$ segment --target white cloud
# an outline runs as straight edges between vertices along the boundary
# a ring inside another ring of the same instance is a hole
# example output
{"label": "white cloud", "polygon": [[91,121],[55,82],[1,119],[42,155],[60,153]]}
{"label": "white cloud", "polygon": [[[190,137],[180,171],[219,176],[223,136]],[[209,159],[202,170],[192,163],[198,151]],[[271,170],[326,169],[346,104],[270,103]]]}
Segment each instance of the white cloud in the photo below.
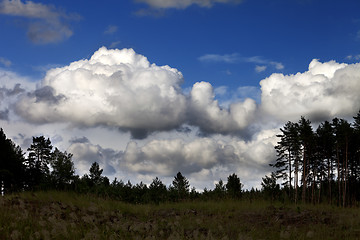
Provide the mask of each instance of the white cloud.
{"label": "white cloud", "polygon": [[274,66],[277,70],[281,70],[284,69],[284,65],[282,63],[278,62],[270,61],[269,64]]}
{"label": "white cloud", "polygon": [[217,55],[219,54],[207,54],[202,56],[198,58],[199,61],[204,62],[218,62],[233,63],[237,62],[239,59],[239,55],[236,53],[232,53],[234,54]]}
{"label": "white cloud", "polygon": [[75,139],[72,143],[68,149],[69,152],[73,154],[74,164],[76,168],[76,172],[81,176],[89,172],[91,164],[95,162],[99,163],[100,168],[104,169],[103,174],[106,176],[110,176],[116,174],[116,170],[115,168],[119,158],[120,158],[122,153],[111,149],[104,149],[99,145],[95,145],[89,142],[87,138],[81,138],[79,139]]}
{"label": "white cloud", "polygon": [[255,71],[259,73],[265,71],[267,68],[268,67],[263,65],[261,66],[257,65],[255,68]]}
{"label": "white cloud", "polygon": [[217,100],[215,100],[213,89],[210,83],[204,82],[201,82],[194,84],[190,94],[189,118],[192,125],[199,126],[204,132],[213,133],[229,133],[238,131],[247,127],[252,120],[256,109],[256,104],[254,100],[248,98],[243,102],[236,102],[231,104],[228,109],[222,109],[219,105]]}
{"label": "white cloud", "polygon": [[120,41],[114,41],[116,42],[112,42],[109,47],[110,48],[115,48],[122,42]]}
{"label": "white cloud", "polygon": [[249,98],[229,104],[226,108],[220,107],[214,95],[213,89],[210,83],[203,82],[194,84],[189,97],[184,94],[180,86],[183,80],[182,74],[177,70],[168,66],[159,66],[149,63],[146,57],[135,53],[133,49],[109,50],[103,47],[94,53],[91,58],[74,62],[68,66],[50,69],[41,83],[36,90],[22,96],[21,100],[16,103],[16,112],[28,121],[39,124],[59,122],[69,123],[74,126],[82,126],[91,127],[98,126],[115,127],[121,130],[130,131],[135,138],[144,138],[150,133],[157,131],[165,131],[177,128],[186,123],[198,127],[206,133],[237,134],[249,125],[257,108],[255,101]]}
{"label": "white cloud", "polygon": [[227,86],[221,86],[214,89],[214,91],[215,95],[217,96],[221,96],[227,94],[228,88]]}
{"label": "white cloud", "polygon": [[10,71],[0,70],[0,119],[9,120],[10,115],[13,115],[12,106],[18,101],[20,96],[27,91],[31,91],[35,88],[35,84],[31,82],[28,78],[18,75]]}
{"label": "white cloud", "polygon": [[184,79],[179,71],[168,66],[158,66],[149,63],[146,57],[135,53],[132,49],[109,50],[102,46],[89,60],[76,61],[65,67],[49,70],[39,88],[31,94],[25,95],[17,105],[18,114],[35,123],[68,122],[78,125],[91,127],[99,125],[116,127],[130,131],[139,137],[144,137],[148,131],[165,130],[175,128],[183,123],[185,118],[186,104],[185,96],[181,92],[180,85]]}
{"label": "white cloud", "polygon": [[[182,76],[179,71],[168,66],[158,66],[149,62],[146,57],[136,53],[132,49],[112,50],[101,48],[89,59],[75,61],[67,66],[50,69],[41,83],[37,83],[9,71],[0,70],[0,124],[8,134],[26,149],[31,141],[31,137],[42,134],[49,137],[62,149],[74,154],[75,166],[79,175],[87,173],[92,162],[99,162],[107,176],[125,180],[130,179],[135,183],[141,180],[150,183],[152,178],[157,176],[171,183],[172,177],[179,171],[189,178],[191,185],[201,189],[205,187],[214,188],[213,183],[221,178],[226,181],[227,176],[235,172],[240,177],[246,188],[260,187],[261,177],[273,170],[267,165],[276,159],[274,146],[278,140],[276,135],[284,121],[290,120],[297,121],[302,114],[312,120],[328,120],[334,117],[354,116],[360,105],[360,64],[344,64],[333,61],[322,63],[317,60],[310,62],[308,71],[292,75],[274,74],[261,81],[261,103],[253,101],[260,93],[259,87],[240,87],[236,89],[228,89],[223,86],[214,89],[210,83],[204,82],[197,83],[187,92],[181,89]],[[153,133],[145,139],[131,140],[130,134],[113,130],[118,129],[131,131],[135,137],[145,137],[146,133]],[[224,95],[230,95],[229,103],[219,102]],[[23,117],[16,116],[14,109]],[[198,134],[199,128],[204,135]]]}
{"label": "white cloud", "polygon": [[318,120],[328,119],[337,116],[350,116],[358,110],[360,105],[360,64],[353,64],[349,65],[333,61],[322,63],[315,59],[309,64],[309,70],[303,73],[298,73],[294,75],[273,74],[260,82],[262,93],[262,106],[263,110],[277,118],[284,120],[293,120],[297,119],[302,115]]}
{"label": "white cloud", "polygon": [[42,44],[56,42],[68,39],[73,33],[66,21],[80,18],[75,15],[69,15],[62,12],[58,10],[52,6],[39,3],[35,3],[31,1],[28,1],[24,3],[20,0],[3,0],[0,4],[0,14],[9,15],[19,17],[23,17],[27,18],[31,20],[28,24],[28,30],[27,34],[30,40],[35,43],[40,43]]}
{"label": "white cloud", "polygon": [[222,63],[237,63],[242,62],[253,63],[257,64],[255,68],[255,71],[260,72],[262,72],[266,70],[268,66],[273,66],[276,70],[280,70],[284,69],[284,65],[280,62],[268,60],[260,56],[244,57],[241,56],[237,53],[233,53],[231,54],[226,54],[222,55],[218,54],[206,54],[202,56],[198,57],[198,60],[202,62]]}
{"label": "white cloud", "polygon": [[5,65],[3,66],[10,67],[12,64],[13,63],[9,60],[5,58],[1,57],[0,58],[0,64]]}
{"label": "white cloud", "polygon": [[113,34],[117,32],[118,30],[118,26],[114,25],[109,25],[104,32],[106,34]]}
{"label": "white cloud", "polygon": [[275,67],[275,69],[280,70],[284,69],[284,65],[280,62],[273,61],[262,58],[264,57],[258,56],[254,56],[250,57],[246,57],[242,58],[242,61],[247,62],[258,64],[260,64],[263,66],[259,66],[259,68],[255,70],[262,70],[263,67],[267,65]]}
{"label": "white cloud", "polygon": [[152,140],[143,146],[139,146],[136,142],[130,142],[119,161],[118,169],[125,169],[130,172],[145,175],[168,177],[173,177],[179,170],[190,179],[191,184],[199,188],[213,188],[212,182],[221,179],[226,180],[227,176],[235,172],[239,175],[248,188],[252,186],[260,186],[261,177],[270,172],[269,164],[276,158],[274,147],[277,141],[276,134],[278,134],[278,130],[265,130],[257,134],[252,140],[247,142],[234,138],[226,140],[222,138],[215,140],[215,138],[199,138],[188,141],[182,139],[160,140]]}
{"label": "white cloud", "polygon": [[345,58],[348,60],[356,60],[356,61],[360,60],[360,54],[356,54],[358,55],[349,55]]}
{"label": "white cloud", "polygon": [[238,156],[235,155],[235,149],[230,145],[224,143],[218,142],[213,139],[207,138],[200,138],[187,143],[180,139],[168,140],[155,140],[150,142],[141,148],[134,142],[129,143],[124,153],[123,164],[129,171],[145,174],[159,175],[164,176],[173,176],[176,172],[180,171],[185,174],[189,174],[199,172],[203,169],[210,169],[218,165],[222,165],[235,164],[238,160]]}
{"label": "white cloud", "polygon": [[184,9],[192,5],[197,5],[201,7],[211,7],[215,4],[218,3],[229,4],[238,4],[242,2],[242,0],[134,0],[137,2],[141,3],[145,3],[151,7],[151,8],[160,9],[173,8],[180,9]]}

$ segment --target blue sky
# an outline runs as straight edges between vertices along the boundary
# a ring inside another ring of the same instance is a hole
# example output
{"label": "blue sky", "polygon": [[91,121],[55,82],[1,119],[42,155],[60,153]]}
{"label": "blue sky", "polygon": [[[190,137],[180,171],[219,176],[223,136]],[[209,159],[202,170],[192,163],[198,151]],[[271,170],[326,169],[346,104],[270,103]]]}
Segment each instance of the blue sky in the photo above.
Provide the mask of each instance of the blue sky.
{"label": "blue sky", "polygon": [[[212,182],[225,178],[235,169],[248,187],[260,185],[261,177],[269,173],[268,163],[274,160],[274,146],[278,129],[288,120],[297,120],[302,114],[315,121],[326,120],[336,116],[350,119],[360,107],[358,96],[360,48],[360,2],[356,0],[337,1],[313,0],[173,0],[41,1],[1,0],[0,8],[0,126],[25,149],[32,136],[41,134],[49,137],[63,149],[74,153],[74,159],[79,175],[87,171],[93,160],[99,161],[108,176],[147,182],[157,175],[166,181],[176,174],[177,169],[182,170],[199,189],[205,186],[212,189]],[[105,56],[111,56],[116,63],[121,55],[133,60],[128,63],[110,64]],[[200,154],[202,145],[214,158]],[[66,111],[70,107],[79,108],[78,115]],[[189,150],[186,154],[177,152],[184,148]],[[150,65],[140,62],[144,56]],[[108,72],[107,76],[98,76],[99,72]],[[126,71],[127,77],[115,75]],[[96,53],[101,57],[91,62]],[[125,64],[132,70],[123,70]],[[160,92],[153,92],[160,85]],[[21,91],[15,91],[18,83]],[[131,48],[134,52],[124,51]]]}
{"label": "blue sky", "polygon": [[[314,57],[324,61],[334,60],[345,61],[347,56],[358,54],[360,39],[358,35],[360,27],[360,18],[358,11],[360,5],[359,1],[284,1],[248,0],[238,4],[226,4],[216,3],[211,7],[201,7],[195,4],[191,5],[185,9],[167,9],[153,10],[146,4],[129,1],[108,1],[104,2],[94,1],[36,1],[45,5],[54,5],[54,11],[63,12],[69,19],[61,18],[62,24],[68,24],[73,33],[69,38],[45,44],[33,43],[26,35],[26,23],[38,21],[25,17],[2,15],[0,28],[2,39],[0,51],[2,57],[12,62],[11,69],[38,77],[42,75],[39,68],[54,65],[65,65],[72,61],[87,58],[101,46],[124,48],[132,48],[158,65],[168,65],[181,71],[185,78],[184,87],[188,87],[198,81],[210,81],[214,86],[227,85],[232,87],[243,86],[258,86],[259,81],[273,72],[293,73],[306,70],[308,64]],[[206,54],[227,55],[237,55],[233,62],[201,62],[198,58]],[[161,16],[139,16],[139,10],[161,12]],[[267,62],[281,62],[285,67],[279,70]],[[255,71],[256,65],[268,67],[260,73]],[[257,57],[265,62],[248,62],[247,59]],[[114,30],[106,33],[110,27]]]}

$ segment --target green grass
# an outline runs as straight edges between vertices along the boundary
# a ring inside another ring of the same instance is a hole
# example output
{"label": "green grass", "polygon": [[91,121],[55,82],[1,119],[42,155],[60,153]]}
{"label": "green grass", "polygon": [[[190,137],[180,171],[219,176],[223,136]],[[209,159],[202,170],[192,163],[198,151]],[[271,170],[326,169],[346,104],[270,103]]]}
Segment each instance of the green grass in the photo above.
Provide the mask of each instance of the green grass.
{"label": "green grass", "polygon": [[279,203],[272,204],[264,201],[237,201],[233,200],[211,201],[200,201],[173,203],[135,205],[88,195],[80,195],[69,192],[51,192],[23,193],[0,198],[0,239],[360,239],[360,209],[344,209],[326,205],[315,206],[311,205],[286,205]]}

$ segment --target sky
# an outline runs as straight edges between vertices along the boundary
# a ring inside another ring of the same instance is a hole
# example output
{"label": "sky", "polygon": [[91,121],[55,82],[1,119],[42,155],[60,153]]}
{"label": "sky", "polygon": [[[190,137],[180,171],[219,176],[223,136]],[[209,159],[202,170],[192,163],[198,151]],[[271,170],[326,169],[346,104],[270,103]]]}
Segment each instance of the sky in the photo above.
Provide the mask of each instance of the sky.
{"label": "sky", "polygon": [[166,0],[46,1],[0,0],[0,124],[7,136],[25,150],[31,145],[33,135],[49,137],[53,145],[72,154],[77,174],[81,176],[87,173],[92,163],[97,161],[106,176],[136,183],[143,182],[148,184],[157,176],[168,186],[179,171],[189,179],[191,186],[199,190],[206,188],[213,189],[216,182],[227,179],[230,174],[237,173],[246,189],[261,187],[261,178],[274,170],[268,165],[276,160],[275,147],[280,129],[287,121],[298,121],[302,115],[311,120],[314,124],[337,117],[351,120],[360,109],[360,2],[356,0],[337,1],[332,0]]}

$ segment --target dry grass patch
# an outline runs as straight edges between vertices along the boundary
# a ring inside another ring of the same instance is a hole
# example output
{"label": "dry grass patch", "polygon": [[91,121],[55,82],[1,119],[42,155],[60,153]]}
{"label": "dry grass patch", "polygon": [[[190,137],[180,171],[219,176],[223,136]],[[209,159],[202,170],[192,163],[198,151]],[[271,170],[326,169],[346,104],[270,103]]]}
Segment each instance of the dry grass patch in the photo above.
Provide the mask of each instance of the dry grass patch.
{"label": "dry grass patch", "polygon": [[27,193],[0,198],[0,239],[242,239],[246,240],[251,239],[360,239],[360,226],[359,209],[344,209],[328,206],[299,206],[271,205],[266,202],[254,202],[226,200],[220,201],[168,203],[157,205],[133,205],[86,195],[78,195],[74,193],[54,192],[41,192],[37,193]]}

